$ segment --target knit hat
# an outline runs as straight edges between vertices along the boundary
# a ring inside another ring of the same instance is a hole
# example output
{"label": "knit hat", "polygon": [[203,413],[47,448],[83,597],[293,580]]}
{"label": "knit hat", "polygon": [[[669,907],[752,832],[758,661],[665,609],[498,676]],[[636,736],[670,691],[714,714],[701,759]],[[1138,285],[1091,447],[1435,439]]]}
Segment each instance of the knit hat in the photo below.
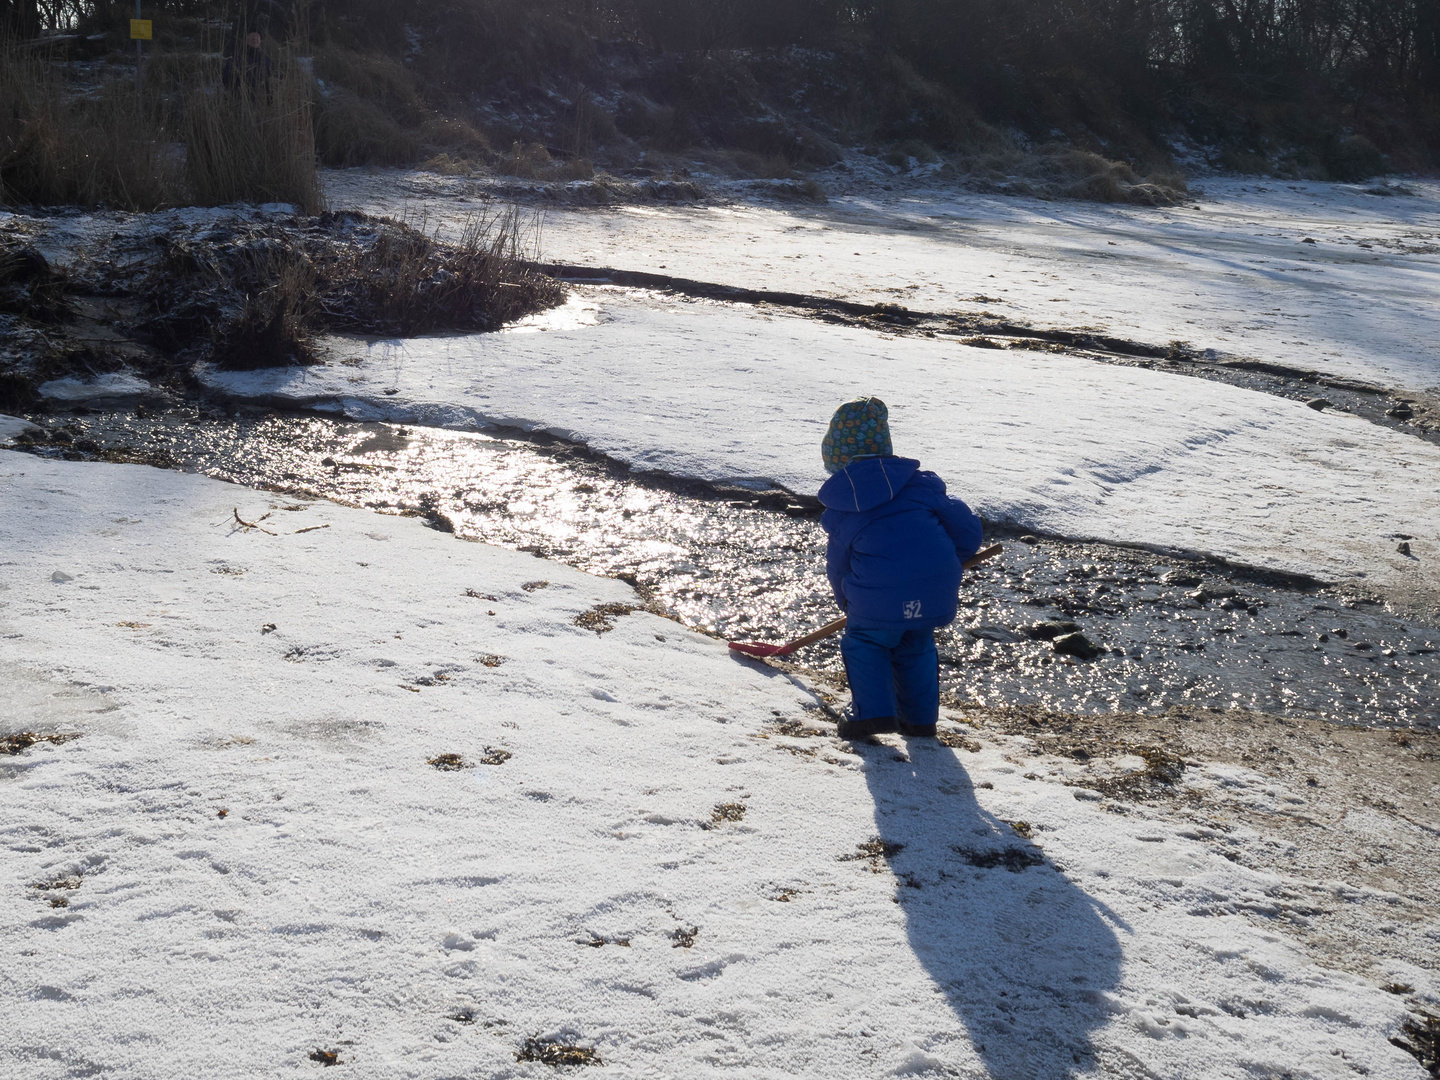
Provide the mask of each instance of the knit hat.
{"label": "knit hat", "polygon": [[893,451],[888,424],[888,410],[880,399],[872,397],[861,397],[843,404],[833,416],[821,447],[822,457],[826,470],[831,473],[841,470],[856,458],[876,456],[893,456]]}

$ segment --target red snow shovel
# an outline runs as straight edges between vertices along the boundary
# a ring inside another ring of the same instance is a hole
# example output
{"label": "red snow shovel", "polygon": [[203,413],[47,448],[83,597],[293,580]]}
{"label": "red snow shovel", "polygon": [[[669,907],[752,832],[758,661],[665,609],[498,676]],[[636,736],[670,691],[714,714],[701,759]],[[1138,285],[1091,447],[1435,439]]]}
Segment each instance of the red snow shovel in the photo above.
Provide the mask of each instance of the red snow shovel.
{"label": "red snow shovel", "polygon": [[[832,636],[843,630],[847,624],[847,617],[841,618],[793,641],[780,645],[757,642],[729,642],[729,649],[754,657],[772,657],[789,655],[800,648]],[[1004,550],[1002,545],[996,544],[982,550],[965,562],[962,566],[967,569],[1000,555]]]}

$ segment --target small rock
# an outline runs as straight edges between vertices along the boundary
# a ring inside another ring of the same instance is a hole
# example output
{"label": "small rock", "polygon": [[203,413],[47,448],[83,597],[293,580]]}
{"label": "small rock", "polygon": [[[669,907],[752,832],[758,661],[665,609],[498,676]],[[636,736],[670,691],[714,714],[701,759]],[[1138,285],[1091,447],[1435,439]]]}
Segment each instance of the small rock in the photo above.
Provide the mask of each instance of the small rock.
{"label": "small rock", "polygon": [[1176,569],[1169,571],[1162,575],[1160,580],[1163,584],[1180,587],[1191,587],[1200,585],[1202,581],[1201,577],[1190,572]]}
{"label": "small rock", "polygon": [[1043,640],[1052,641],[1062,636],[1074,633],[1080,629],[1077,623],[1066,621],[1046,621],[1024,628],[1024,633],[1033,640]]}
{"label": "small rock", "polygon": [[1402,420],[1407,420],[1413,418],[1414,414],[1413,409],[1408,405],[1403,403],[1387,410],[1385,415],[1392,418]]}
{"label": "small rock", "polygon": [[1055,638],[1051,644],[1056,653],[1074,656],[1081,659],[1092,659],[1106,651],[1102,647],[1098,646],[1084,634],[1079,632],[1071,632]]}
{"label": "small rock", "polygon": [[1314,398],[1304,402],[1308,407],[1317,411],[1322,411],[1327,408],[1332,407],[1332,403],[1325,399],[1321,398]]}
{"label": "small rock", "polygon": [[967,628],[966,633],[975,639],[986,639],[1000,643],[1013,643],[1020,640],[1019,636],[1002,627],[991,625],[979,625],[974,627]]}
{"label": "small rock", "polygon": [[57,570],[52,573],[51,578],[52,582],[59,584],[67,583],[74,580],[72,576],[60,570]]}
{"label": "small rock", "polygon": [[1307,244],[1316,244],[1319,242],[1317,240],[1311,237],[1303,238],[1301,242]]}
{"label": "small rock", "polygon": [[1402,541],[1397,546],[1397,552],[1408,557],[1412,557],[1411,548],[1408,541]]}
{"label": "small rock", "polygon": [[1040,541],[1038,537],[1028,534],[1018,537],[1018,541],[1027,545],[1033,546],[1038,545]]}

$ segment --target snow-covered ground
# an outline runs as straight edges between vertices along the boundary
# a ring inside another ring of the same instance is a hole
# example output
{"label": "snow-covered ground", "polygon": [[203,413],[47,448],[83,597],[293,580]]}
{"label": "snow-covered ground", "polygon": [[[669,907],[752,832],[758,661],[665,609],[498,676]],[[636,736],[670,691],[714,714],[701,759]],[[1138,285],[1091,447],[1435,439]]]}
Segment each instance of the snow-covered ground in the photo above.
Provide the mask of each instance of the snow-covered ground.
{"label": "snow-covered ground", "polygon": [[[597,1076],[871,1077],[884,1075],[1415,1078],[1424,1072],[1395,1045],[1405,1005],[1373,984],[1388,975],[1434,1000],[1426,966],[1391,962],[1364,978],[1314,965],[1271,916],[1288,882],[1261,861],[1222,858],[1183,812],[1115,804],[1040,776],[1022,741],[988,737],[973,754],[933,744],[856,748],[775,725],[812,718],[815,694],[797,679],[727,656],[724,646],[648,613],[617,615],[604,635],[574,623],[596,605],[634,603],[629,587],[517,554],[460,542],[422,524],[141,467],[58,462],[0,450],[0,732],[80,733],[0,760],[1,1075],[20,1078],[312,1075],[312,1051],[333,1051],[359,1077],[549,1076],[548,1066],[515,1060],[527,1037],[569,1040],[598,1050]],[[1189,769],[1195,799],[1305,805],[1305,790],[1234,766]],[[440,772],[425,762],[445,752],[476,767]],[[1331,882],[1337,907],[1358,901],[1362,891]]]}
{"label": "snow-covered ground", "polygon": [[[1371,195],[1376,186],[1211,178],[1190,205],[1161,209],[982,195],[896,180],[896,190],[835,195],[828,206],[788,205],[627,206],[604,210],[552,206],[544,209],[543,253],[556,261],[662,273],[745,287],[812,293],[940,311],[986,312],[1044,327],[1088,328],[1159,345],[1178,339],[1205,350],[1412,391],[1440,390],[1440,182],[1407,179],[1401,195]],[[408,173],[351,171],[327,173],[327,192],[333,206],[426,217],[432,225],[457,221],[481,208],[486,182]]]}
{"label": "snow-covered ground", "polygon": [[[335,361],[325,366],[205,375],[206,382],[236,396],[303,404],[347,415],[462,428],[494,423],[549,430],[645,469],[718,480],[777,481],[799,492],[813,492],[824,478],[818,448],[832,409],[858,393],[875,393],[889,403],[897,452],[919,457],[988,518],[1068,537],[1145,544],[1365,586],[1440,608],[1440,447],[1348,415],[1214,382],[1048,354],[986,350],[946,341],[900,338],[737,306],[686,302],[619,290],[589,292],[598,324],[587,326],[571,304],[550,331],[428,338],[397,342],[333,341]],[[1396,551],[1406,537],[1412,554]]]}

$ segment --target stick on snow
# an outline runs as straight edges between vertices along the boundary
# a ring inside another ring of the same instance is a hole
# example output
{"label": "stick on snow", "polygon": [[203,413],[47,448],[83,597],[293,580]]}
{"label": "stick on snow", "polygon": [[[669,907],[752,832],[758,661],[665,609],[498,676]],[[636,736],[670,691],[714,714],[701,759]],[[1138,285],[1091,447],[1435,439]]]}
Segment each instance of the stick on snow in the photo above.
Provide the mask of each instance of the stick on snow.
{"label": "stick on snow", "polygon": [[[754,642],[729,642],[730,649],[753,657],[771,657],[788,655],[800,648],[835,635],[844,629],[848,620],[843,617],[810,633],[782,645]],[[968,569],[1003,553],[1003,545],[996,544],[982,550],[963,563],[963,568]]]}

